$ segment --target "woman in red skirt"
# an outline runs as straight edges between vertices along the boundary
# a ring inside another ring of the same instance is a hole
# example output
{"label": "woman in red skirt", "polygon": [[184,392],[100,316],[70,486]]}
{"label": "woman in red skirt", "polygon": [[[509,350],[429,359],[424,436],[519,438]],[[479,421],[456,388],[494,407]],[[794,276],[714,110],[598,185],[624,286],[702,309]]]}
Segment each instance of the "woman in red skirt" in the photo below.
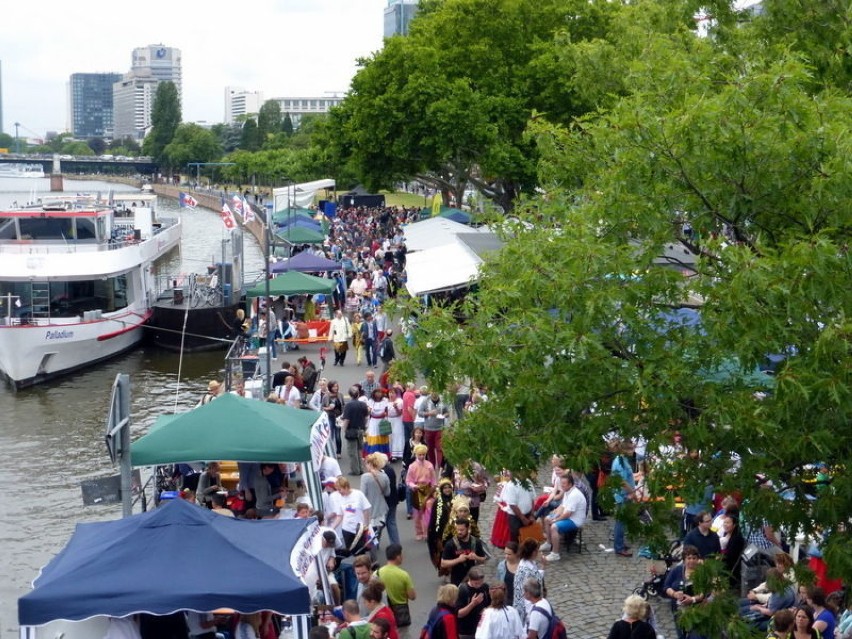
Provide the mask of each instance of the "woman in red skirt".
{"label": "woman in red skirt", "polygon": [[501,498],[502,490],[507,477],[503,476],[498,484],[493,498],[498,507],[493,522],[490,541],[493,546],[502,549],[510,539],[510,535],[508,513],[508,508]]}

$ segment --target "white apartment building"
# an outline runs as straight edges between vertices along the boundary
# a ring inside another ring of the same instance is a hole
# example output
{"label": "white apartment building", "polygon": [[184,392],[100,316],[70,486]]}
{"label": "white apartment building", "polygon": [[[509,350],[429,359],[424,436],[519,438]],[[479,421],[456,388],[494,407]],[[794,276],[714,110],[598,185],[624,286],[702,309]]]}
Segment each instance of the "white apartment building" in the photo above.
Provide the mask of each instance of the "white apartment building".
{"label": "white apartment building", "polygon": [[224,121],[227,125],[236,123],[239,117],[258,113],[263,103],[263,97],[261,92],[251,92],[239,87],[225,87],[225,116]]}
{"label": "white apartment building", "polygon": [[340,104],[344,98],[336,96],[328,97],[292,97],[272,98],[279,102],[282,115],[289,114],[294,126],[298,126],[299,121],[303,115],[310,114],[328,113],[331,108]]}

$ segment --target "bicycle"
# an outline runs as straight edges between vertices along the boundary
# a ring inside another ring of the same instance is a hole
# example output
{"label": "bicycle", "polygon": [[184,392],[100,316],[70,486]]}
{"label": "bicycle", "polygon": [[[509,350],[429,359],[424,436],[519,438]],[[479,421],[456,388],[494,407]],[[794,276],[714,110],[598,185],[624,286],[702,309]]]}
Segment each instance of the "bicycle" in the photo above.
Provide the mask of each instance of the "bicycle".
{"label": "bicycle", "polygon": [[220,286],[218,286],[218,278],[215,274],[211,277],[209,285],[198,285],[194,277],[191,279],[191,286],[192,290],[190,299],[191,307],[195,308],[199,306],[217,307],[222,305],[223,297],[223,292]]}

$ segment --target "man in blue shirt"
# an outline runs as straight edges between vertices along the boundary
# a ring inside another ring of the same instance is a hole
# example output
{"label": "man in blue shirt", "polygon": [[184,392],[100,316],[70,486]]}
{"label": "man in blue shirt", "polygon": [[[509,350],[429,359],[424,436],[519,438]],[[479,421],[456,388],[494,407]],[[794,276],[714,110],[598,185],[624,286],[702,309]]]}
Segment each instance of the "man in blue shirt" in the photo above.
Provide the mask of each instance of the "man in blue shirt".
{"label": "man in blue shirt", "polygon": [[636,491],[635,477],[629,459],[634,451],[634,443],[629,439],[625,439],[620,444],[620,454],[613,460],[611,475],[618,478],[621,486],[616,490],[614,497],[616,508],[616,519],[614,529],[614,550],[618,556],[629,557],[633,555],[627,548],[624,540],[625,526],[622,520],[624,513],[624,504],[635,499]]}

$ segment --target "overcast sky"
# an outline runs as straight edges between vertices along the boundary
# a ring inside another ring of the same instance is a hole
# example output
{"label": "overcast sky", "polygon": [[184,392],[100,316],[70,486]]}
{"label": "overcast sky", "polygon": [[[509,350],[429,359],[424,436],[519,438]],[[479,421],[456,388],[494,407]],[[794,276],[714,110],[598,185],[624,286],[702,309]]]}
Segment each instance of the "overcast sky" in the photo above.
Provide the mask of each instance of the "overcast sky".
{"label": "overcast sky", "polygon": [[3,35],[0,39],[0,62],[2,66],[3,131],[15,135],[14,122],[21,123],[21,137],[67,129],[67,86],[71,73],[126,72],[130,70],[132,49],[158,43],[181,50],[183,74],[183,121],[224,121],[224,88],[231,85],[263,93],[263,97],[322,96],[329,92],[345,92],[356,69],[355,60],[382,48],[384,0],[245,0],[238,2],[219,0],[146,0],[142,2],[116,2],[112,0],[11,0],[2,4]]}

